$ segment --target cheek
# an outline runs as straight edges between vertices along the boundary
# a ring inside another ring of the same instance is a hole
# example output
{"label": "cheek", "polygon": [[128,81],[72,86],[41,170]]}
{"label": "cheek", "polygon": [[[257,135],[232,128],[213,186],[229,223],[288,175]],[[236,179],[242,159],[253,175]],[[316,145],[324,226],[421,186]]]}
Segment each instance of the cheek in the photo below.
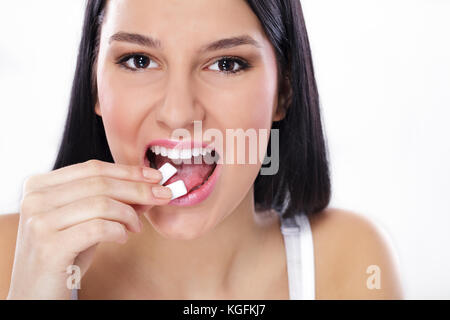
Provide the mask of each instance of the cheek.
{"label": "cheek", "polygon": [[[231,144],[228,138],[224,134],[224,150],[227,155],[234,154],[234,156],[230,156],[231,163],[226,159],[224,174],[222,180],[224,202],[231,206],[239,203],[252,187],[261,167],[259,153],[262,149],[263,155],[266,150],[272,122],[272,117],[277,95],[276,76],[270,70],[266,72],[255,73],[250,77],[239,82],[239,85],[235,85],[233,91],[227,90],[222,92],[215,92],[214,97],[211,95],[211,104],[215,109],[215,111],[210,111],[209,114],[215,114],[215,118],[218,124],[219,122],[223,133],[227,129],[241,129],[244,131],[251,131],[255,132],[257,139],[257,145],[250,146],[247,138],[244,149],[239,148],[236,140]],[[238,163],[238,153],[244,154],[245,158],[245,164]],[[256,163],[250,163],[250,152],[258,157]],[[259,129],[263,129],[267,130],[267,136],[259,136]]]}
{"label": "cheek", "polygon": [[214,92],[211,96],[211,105],[217,111],[211,112],[217,114],[216,117],[225,128],[241,128],[245,130],[250,128],[259,129],[270,129],[271,125],[276,95],[276,77],[269,73],[255,73],[243,80],[231,90]]}
{"label": "cheek", "polygon": [[[223,137],[223,147],[225,152],[235,154],[229,157],[237,164],[237,153],[245,154],[246,163],[248,162],[250,145],[246,142],[245,150],[238,150],[238,146],[236,142],[232,145],[227,137],[226,130],[229,129],[237,135],[242,136],[240,132],[244,134],[254,134],[257,139],[257,145],[250,150],[254,153],[258,153],[260,145],[264,149],[260,152],[265,152],[271,127],[273,114],[277,96],[277,84],[276,69],[267,68],[250,73],[241,78],[237,78],[236,83],[222,91],[218,90],[214,90],[210,95],[207,105],[212,107],[208,111],[209,114],[213,115],[214,121],[219,124]],[[268,135],[260,135],[260,130],[266,134]]]}
{"label": "cheek", "polygon": [[263,79],[259,81],[254,87],[250,88],[248,92],[243,100],[250,111],[248,119],[254,125],[251,127],[270,129],[271,126],[275,100],[276,96],[276,87],[274,82],[272,78],[268,79]]}
{"label": "cheek", "polygon": [[135,90],[128,88],[124,88],[122,83],[115,77],[106,72],[98,76],[98,95],[102,118],[109,146],[115,162],[132,164],[135,160],[137,147],[139,125],[145,111],[147,102],[144,98],[139,96]]}

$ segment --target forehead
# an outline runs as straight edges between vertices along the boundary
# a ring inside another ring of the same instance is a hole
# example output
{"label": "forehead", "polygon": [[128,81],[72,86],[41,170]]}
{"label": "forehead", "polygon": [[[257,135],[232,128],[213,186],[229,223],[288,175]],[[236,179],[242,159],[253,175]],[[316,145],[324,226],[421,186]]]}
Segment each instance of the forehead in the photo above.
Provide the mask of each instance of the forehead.
{"label": "forehead", "polygon": [[200,45],[218,38],[237,36],[245,33],[259,41],[264,43],[265,36],[260,22],[245,0],[108,0],[106,15],[102,30],[102,36],[109,37],[118,32],[130,32],[150,35],[161,40],[162,47],[176,46],[187,42],[191,45]]}

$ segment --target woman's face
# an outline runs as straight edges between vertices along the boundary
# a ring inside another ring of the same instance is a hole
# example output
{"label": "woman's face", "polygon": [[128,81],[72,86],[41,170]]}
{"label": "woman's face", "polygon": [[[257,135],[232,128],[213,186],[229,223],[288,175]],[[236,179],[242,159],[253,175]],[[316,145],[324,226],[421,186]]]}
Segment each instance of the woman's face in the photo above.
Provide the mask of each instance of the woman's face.
{"label": "woman's face", "polygon": [[[223,135],[223,164],[214,188],[206,199],[192,206],[179,206],[169,205],[150,208],[145,215],[157,231],[168,238],[189,239],[196,238],[213,228],[243,203],[253,191],[253,184],[262,162],[249,163],[247,147],[245,164],[237,164],[237,145],[233,146],[236,161],[225,161],[226,154],[230,152],[231,145],[226,138],[226,129],[252,130],[258,133],[259,129],[270,130],[273,119],[277,120],[278,83],[275,52],[265,35],[259,20],[244,0],[109,0],[102,30],[97,65],[98,100],[95,112],[102,116],[109,146],[115,162],[132,165],[144,165],[145,151],[150,141],[158,139],[170,139],[174,129],[187,129],[194,141],[194,120],[201,121],[203,133],[209,129],[217,129]],[[245,37],[253,41],[236,41],[224,47],[207,45],[218,41],[236,37]],[[237,58],[240,60],[222,60],[224,56]],[[265,152],[268,139],[261,139]],[[249,64],[248,69],[241,61]]]}

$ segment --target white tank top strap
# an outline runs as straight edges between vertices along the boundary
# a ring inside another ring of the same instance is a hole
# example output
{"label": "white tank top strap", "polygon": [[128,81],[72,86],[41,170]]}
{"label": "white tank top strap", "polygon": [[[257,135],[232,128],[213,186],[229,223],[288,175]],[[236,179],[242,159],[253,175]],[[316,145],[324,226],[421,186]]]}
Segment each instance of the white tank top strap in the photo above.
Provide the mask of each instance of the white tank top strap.
{"label": "white tank top strap", "polygon": [[281,230],[284,238],[287,261],[287,267],[289,286],[290,300],[311,300],[315,299],[315,275],[314,252],[312,232],[307,215],[302,213],[291,218],[281,218]]}

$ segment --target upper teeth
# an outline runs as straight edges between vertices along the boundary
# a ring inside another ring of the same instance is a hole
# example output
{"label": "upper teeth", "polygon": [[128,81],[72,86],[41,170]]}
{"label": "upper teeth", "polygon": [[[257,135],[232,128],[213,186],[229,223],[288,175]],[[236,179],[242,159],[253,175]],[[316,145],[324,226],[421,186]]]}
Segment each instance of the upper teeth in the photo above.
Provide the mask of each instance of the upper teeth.
{"label": "upper teeth", "polygon": [[161,155],[167,157],[171,159],[189,159],[193,156],[195,157],[200,155],[200,154],[204,156],[208,153],[211,153],[213,149],[209,148],[203,148],[181,149],[174,149],[166,148],[162,146],[152,146],[151,149],[156,155]]}

